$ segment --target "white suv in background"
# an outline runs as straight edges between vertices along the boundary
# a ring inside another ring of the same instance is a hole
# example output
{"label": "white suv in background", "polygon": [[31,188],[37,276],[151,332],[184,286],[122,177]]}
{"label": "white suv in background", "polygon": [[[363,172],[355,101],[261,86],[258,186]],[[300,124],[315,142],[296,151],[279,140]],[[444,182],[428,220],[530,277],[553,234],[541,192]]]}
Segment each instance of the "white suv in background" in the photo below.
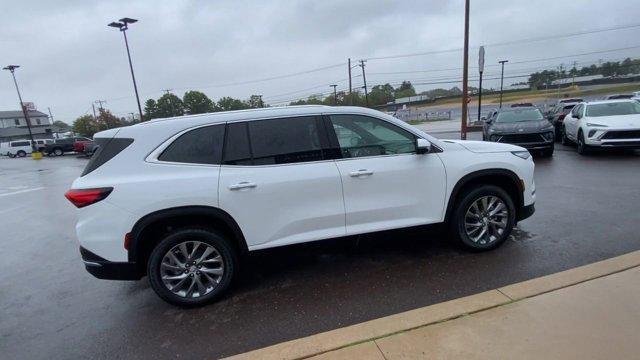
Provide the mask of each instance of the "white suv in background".
{"label": "white suv in background", "polygon": [[139,279],[147,274],[157,294],[169,303],[185,306],[199,305],[216,299],[231,283],[242,252],[357,234],[421,225],[447,223],[453,239],[462,247],[475,251],[490,250],[505,241],[515,224],[533,213],[535,200],[534,163],[526,149],[509,144],[468,141],[438,140],[417,129],[381,112],[355,107],[301,106],[225,112],[155,120],[98,133],[93,137],[100,147],[65,196],[78,208],[77,232],[86,269],[96,277],[110,279]]}
{"label": "white suv in background", "polygon": [[640,149],[640,102],[633,100],[608,100],[604,101],[585,102],[576,105],[563,121],[562,142],[564,146],[573,142],[577,144],[578,152],[583,155],[593,148],[617,148]]}

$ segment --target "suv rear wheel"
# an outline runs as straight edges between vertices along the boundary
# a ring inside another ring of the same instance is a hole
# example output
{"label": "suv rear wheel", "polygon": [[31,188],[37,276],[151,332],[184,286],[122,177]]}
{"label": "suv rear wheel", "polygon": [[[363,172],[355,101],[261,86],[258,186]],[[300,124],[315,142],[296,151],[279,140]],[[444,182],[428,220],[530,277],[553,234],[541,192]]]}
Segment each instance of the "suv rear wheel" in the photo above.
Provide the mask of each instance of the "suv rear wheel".
{"label": "suv rear wheel", "polygon": [[475,251],[486,251],[497,247],[505,241],[510,234],[515,223],[515,207],[512,199],[502,188],[491,185],[482,185],[464,193],[454,211],[451,223],[451,232],[458,245],[468,250]]}
{"label": "suv rear wheel", "polygon": [[20,157],[24,157],[26,156],[26,152],[22,150],[20,150],[17,152],[17,156]]}
{"label": "suv rear wheel", "polygon": [[224,236],[212,230],[200,228],[179,229],[165,237],[152,251],[148,264],[148,274],[151,286],[162,299],[174,305],[188,307],[202,305],[211,302],[220,296],[229,286],[237,268],[237,256],[235,250]]}
{"label": "suv rear wheel", "polygon": [[53,149],[53,154],[56,156],[61,156],[65,153],[64,152],[61,148],[57,148]]}

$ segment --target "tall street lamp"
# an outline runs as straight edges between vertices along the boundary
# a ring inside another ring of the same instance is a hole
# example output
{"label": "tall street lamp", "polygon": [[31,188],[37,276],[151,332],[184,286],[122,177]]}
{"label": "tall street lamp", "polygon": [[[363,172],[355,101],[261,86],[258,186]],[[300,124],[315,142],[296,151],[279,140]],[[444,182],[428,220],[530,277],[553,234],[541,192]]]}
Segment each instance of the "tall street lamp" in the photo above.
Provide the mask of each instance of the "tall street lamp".
{"label": "tall street lamp", "polygon": [[127,18],[126,17],[121,19],[117,22],[112,22],[108,24],[108,26],[116,28],[120,30],[123,34],[129,62],[136,98],[138,108],[140,117],[140,121],[144,120],[140,102],[137,86],[131,59],[126,32],[128,29],[128,25],[131,24],[136,23],[137,19]]}
{"label": "tall street lamp", "polygon": [[508,60],[502,60],[498,62],[500,63],[502,68],[501,73],[501,80],[500,93],[499,108],[503,107],[502,106],[503,88],[504,69],[504,64],[508,62]]}
{"label": "tall street lamp", "polygon": [[30,120],[28,116],[28,112],[22,100],[21,96],[15,75],[15,69],[19,68],[19,65],[9,65],[5,67],[4,66],[3,70],[7,70],[11,72],[16,89],[19,98],[20,106],[22,110],[28,129],[29,135],[31,141],[32,153],[36,153],[37,151],[33,137],[33,133],[32,135]]}

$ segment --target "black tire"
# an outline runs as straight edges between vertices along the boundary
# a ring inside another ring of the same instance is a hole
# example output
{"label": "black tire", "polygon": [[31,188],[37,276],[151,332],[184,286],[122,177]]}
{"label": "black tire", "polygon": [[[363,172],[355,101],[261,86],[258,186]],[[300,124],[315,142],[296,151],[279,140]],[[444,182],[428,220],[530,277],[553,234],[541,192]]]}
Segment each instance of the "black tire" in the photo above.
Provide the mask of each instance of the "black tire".
{"label": "black tire", "polygon": [[[480,185],[463,192],[458,198],[457,204],[451,216],[450,225],[451,234],[456,245],[465,250],[476,252],[491,250],[501,245],[510,235],[515,224],[515,209],[514,202],[506,191],[499,187],[492,185]],[[506,206],[507,212],[506,221],[506,226],[501,235],[496,239],[486,244],[481,244],[472,240],[467,233],[465,226],[465,216],[468,210],[475,201],[487,196],[493,196],[499,198]]]}
{"label": "black tire", "polygon": [[6,155],[10,157],[8,158],[14,158],[17,156],[15,154],[9,153]]}
{"label": "black tire", "polygon": [[589,152],[589,147],[585,144],[584,139],[584,137],[582,132],[581,130],[578,134],[577,150],[579,154],[583,155],[587,155]]}
{"label": "black tire", "polygon": [[25,151],[21,150],[19,150],[16,155],[19,157],[26,157],[27,153]]}
{"label": "black tire", "polygon": [[[161,240],[151,253],[147,266],[147,272],[151,286],[158,296],[168,303],[178,306],[185,307],[192,307],[201,306],[212,302],[221,296],[230,285],[238,267],[238,257],[236,251],[227,238],[223,235],[211,229],[199,228],[185,228],[174,231]],[[161,266],[164,256],[173,248],[182,243],[188,241],[199,241],[213,247],[221,255],[224,266],[224,272],[216,286],[210,292],[203,296],[197,297],[184,297],[176,294],[165,286],[161,277]]]}
{"label": "black tire", "polygon": [[561,141],[562,145],[567,146],[571,145],[571,141],[566,135],[566,128],[563,126],[561,130]]}
{"label": "black tire", "polygon": [[62,156],[64,153],[63,149],[59,148],[54,148],[53,150],[53,154],[56,156]]}

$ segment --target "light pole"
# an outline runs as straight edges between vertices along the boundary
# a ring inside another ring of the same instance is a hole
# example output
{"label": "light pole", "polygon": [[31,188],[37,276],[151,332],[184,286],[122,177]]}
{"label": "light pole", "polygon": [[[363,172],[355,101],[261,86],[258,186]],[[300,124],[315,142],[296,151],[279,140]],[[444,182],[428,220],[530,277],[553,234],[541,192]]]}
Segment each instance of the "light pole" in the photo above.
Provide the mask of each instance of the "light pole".
{"label": "light pole", "polygon": [[503,107],[502,106],[503,88],[504,70],[504,64],[508,62],[508,60],[502,60],[498,62],[500,63],[502,68],[501,71],[501,80],[500,93],[499,108]]}
{"label": "light pole", "polygon": [[365,64],[366,60],[360,60],[360,64],[359,65],[362,69],[363,80],[364,84],[363,88],[365,93],[365,102],[367,107],[369,106],[368,99],[367,87],[365,69]]}
{"label": "light pole", "polygon": [[23,103],[15,75],[15,69],[19,68],[19,65],[8,65],[2,69],[10,71],[14,82],[19,99],[20,105],[25,119],[29,134],[31,147],[32,147],[32,153],[36,153],[37,151],[33,137],[33,133],[32,135],[30,120],[28,116],[28,112],[26,108]]}
{"label": "light pole", "polygon": [[143,115],[140,102],[136,81],[132,64],[128,42],[126,34],[126,30],[128,30],[128,25],[138,22],[136,19],[126,18],[126,17],[119,20],[119,22],[112,22],[107,25],[111,27],[118,28],[123,34],[128,57],[129,64],[135,92],[137,104],[140,116],[140,121],[143,121]]}
{"label": "light pole", "polygon": [[337,84],[333,84],[329,86],[332,87],[333,87],[334,97],[334,106],[337,106],[337,92],[336,87],[337,89]]}

